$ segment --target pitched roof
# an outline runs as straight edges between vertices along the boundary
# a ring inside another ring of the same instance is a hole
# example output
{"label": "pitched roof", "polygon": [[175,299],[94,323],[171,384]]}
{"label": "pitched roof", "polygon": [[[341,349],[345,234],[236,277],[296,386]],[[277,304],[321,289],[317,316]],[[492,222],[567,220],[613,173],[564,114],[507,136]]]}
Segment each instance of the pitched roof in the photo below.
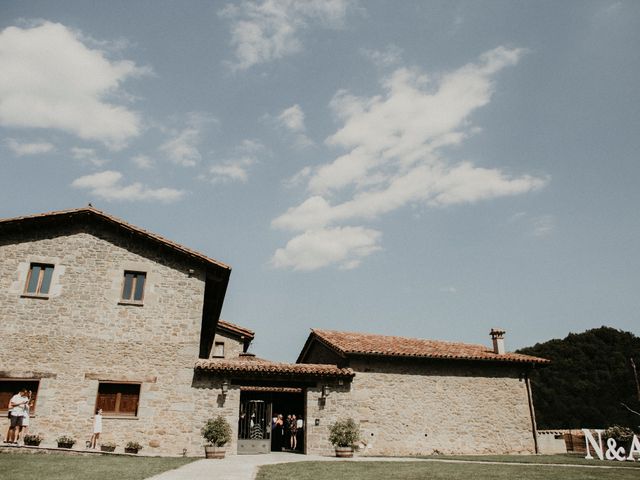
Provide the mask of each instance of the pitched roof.
{"label": "pitched roof", "polygon": [[355,355],[444,359],[484,361],[541,364],[551,363],[546,359],[515,353],[496,354],[485,346],[481,345],[391,336],[328,330],[313,329],[298,359],[298,363],[303,361],[306,353],[311,344],[315,340],[320,342],[343,357]]}
{"label": "pitched roof", "polygon": [[230,333],[243,337],[253,339],[255,336],[255,332],[251,330],[229,322],[223,320],[219,320],[217,329],[222,329],[226,330]]}
{"label": "pitched roof", "polygon": [[258,374],[262,377],[285,375],[300,377],[314,376],[317,377],[332,377],[345,378],[354,376],[353,370],[349,368],[339,368],[335,365],[315,364],[300,364],[278,363],[273,362],[249,355],[243,355],[233,359],[220,359],[198,360],[195,365],[195,370],[200,370],[219,373],[247,375]]}
{"label": "pitched roof", "polygon": [[49,222],[55,222],[72,221],[82,219],[88,219],[97,220],[118,228],[124,231],[129,232],[139,238],[148,240],[154,243],[162,245],[176,252],[184,255],[195,260],[226,269],[231,271],[231,267],[225,264],[163,237],[128,223],[123,220],[108,214],[90,205],[88,206],[74,209],[55,211],[32,215],[0,219],[0,233],[25,225],[33,225],[38,226],[43,225]]}

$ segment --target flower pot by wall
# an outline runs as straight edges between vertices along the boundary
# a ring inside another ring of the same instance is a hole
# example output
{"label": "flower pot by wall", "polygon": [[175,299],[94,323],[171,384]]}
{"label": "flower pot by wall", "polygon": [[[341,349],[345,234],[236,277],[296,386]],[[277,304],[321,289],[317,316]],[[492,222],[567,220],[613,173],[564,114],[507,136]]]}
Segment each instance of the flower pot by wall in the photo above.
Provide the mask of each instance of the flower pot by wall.
{"label": "flower pot by wall", "polygon": [[101,445],[100,449],[104,452],[114,452],[116,447],[114,446],[105,445]]}
{"label": "flower pot by wall", "polygon": [[135,448],[126,448],[124,449],[125,453],[133,454],[137,454],[139,450]]}
{"label": "flower pot by wall", "polygon": [[73,443],[60,443],[60,442],[57,444],[58,448],[62,448],[71,449],[73,447]]}
{"label": "flower pot by wall", "polygon": [[205,457],[209,459],[221,459],[225,458],[225,453],[227,452],[223,449],[213,446],[206,445],[204,448],[205,448]]}
{"label": "flower pot by wall", "polygon": [[353,456],[353,448],[351,447],[335,447],[335,451],[336,457],[345,458],[352,458]]}

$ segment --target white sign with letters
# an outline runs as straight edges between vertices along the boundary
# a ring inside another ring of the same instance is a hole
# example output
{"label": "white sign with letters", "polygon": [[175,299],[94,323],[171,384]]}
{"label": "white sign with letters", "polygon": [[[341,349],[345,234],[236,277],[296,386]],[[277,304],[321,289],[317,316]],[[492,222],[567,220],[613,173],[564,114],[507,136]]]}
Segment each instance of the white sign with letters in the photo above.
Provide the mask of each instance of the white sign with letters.
{"label": "white sign with letters", "polygon": [[602,434],[605,430],[595,430],[597,437],[597,441],[589,429],[582,429],[585,436],[586,450],[586,454],[585,459],[591,459],[595,458],[591,455],[590,446],[600,460],[611,460],[624,461],[628,460],[635,461],[634,455],[640,459],[640,440],[637,435],[634,435],[628,452],[626,452],[624,447],[618,447],[615,439],[610,438],[606,439],[606,451],[602,439]]}

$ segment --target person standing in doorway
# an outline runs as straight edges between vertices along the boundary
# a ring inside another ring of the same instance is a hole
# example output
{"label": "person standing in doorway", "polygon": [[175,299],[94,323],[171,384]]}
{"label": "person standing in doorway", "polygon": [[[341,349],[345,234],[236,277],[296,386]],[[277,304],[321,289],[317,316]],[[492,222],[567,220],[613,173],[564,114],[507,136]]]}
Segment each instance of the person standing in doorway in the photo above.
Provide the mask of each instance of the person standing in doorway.
{"label": "person standing in doorway", "polygon": [[8,407],[10,412],[10,426],[7,435],[6,443],[10,443],[17,444],[20,435],[24,413],[24,405],[28,403],[27,393],[27,389],[22,389],[19,393],[15,394],[10,400]]}
{"label": "person standing in doorway", "polygon": [[95,413],[93,425],[93,433],[90,442],[90,448],[95,449],[102,430],[102,409],[98,408]]}
{"label": "person standing in doorway", "polygon": [[304,421],[302,415],[299,415],[296,422],[296,446],[300,443],[299,439],[303,436],[304,432]]}
{"label": "person standing in doorway", "polygon": [[290,428],[289,426],[290,436],[290,446],[291,450],[296,450],[297,444],[297,419],[295,415],[296,414],[292,415],[291,414]]}

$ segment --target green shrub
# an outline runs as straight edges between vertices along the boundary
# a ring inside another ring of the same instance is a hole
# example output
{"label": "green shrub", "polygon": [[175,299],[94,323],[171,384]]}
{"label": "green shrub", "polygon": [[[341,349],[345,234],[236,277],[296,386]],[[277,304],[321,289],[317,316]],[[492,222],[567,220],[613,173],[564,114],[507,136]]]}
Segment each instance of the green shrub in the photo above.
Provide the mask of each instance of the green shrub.
{"label": "green shrub", "polygon": [[33,446],[37,446],[42,442],[43,438],[41,435],[35,434],[29,434],[25,435],[23,440],[25,445]]}
{"label": "green shrub", "polygon": [[354,445],[358,440],[360,435],[359,426],[351,417],[345,420],[339,420],[329,426],[329,439],[332,444],[337,447],[349,447]]}
{"label": "green shrub", "polygon": [[632,440],[634,433],[632,429],[625,427],[617,425],[613,425],[604,431],[604,437],[614,439],[618,445],[624,445],[628,443]]}
{"label": "green shrub", "polygon": [[213,419],[209,419],[202,428],[201,431],[202,436],[212,445],[217,447],[221,447],[231,440],[232,430],[230,425],[221,415]]}
{"label": "green shrub", "polygon": [[76,443],[75,439],[69,436],[64,435],[56,439],[56,442],[60,445],[72,446]]}
{"label": "green shrub", "polygon": [[136,441],[130,441],[126,444],[125,448],[127,449],[140,450],[143,448],[141,444]]}

